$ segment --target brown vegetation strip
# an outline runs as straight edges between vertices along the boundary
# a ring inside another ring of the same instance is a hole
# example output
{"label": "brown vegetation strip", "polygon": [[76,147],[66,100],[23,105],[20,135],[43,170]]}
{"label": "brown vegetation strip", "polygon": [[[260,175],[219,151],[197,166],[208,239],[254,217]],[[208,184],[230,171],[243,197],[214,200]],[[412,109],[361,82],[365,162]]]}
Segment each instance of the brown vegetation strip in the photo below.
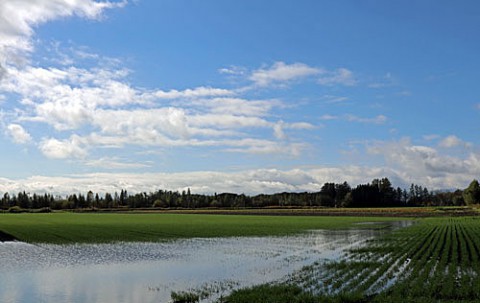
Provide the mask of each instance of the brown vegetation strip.
{"label": "brown vegetation strip", "polygon": [[319,209],[240,209],[235,210],[215,209],[189,210],[165,210],[166,213],[210,214],[229,215],[263,215],[294,216],[337,216],[376,217],[431,217],[454,216],[478,216],[480,213],[471,209],[457,210],[443,210],[439,211],[425,210],[420,208],[407,210],[393,209],[391,210],[382,208],[377,210],[373,209],[363,210],[358,209],[352,210],[344,209],[340,210],[336,209],[333,210]]}

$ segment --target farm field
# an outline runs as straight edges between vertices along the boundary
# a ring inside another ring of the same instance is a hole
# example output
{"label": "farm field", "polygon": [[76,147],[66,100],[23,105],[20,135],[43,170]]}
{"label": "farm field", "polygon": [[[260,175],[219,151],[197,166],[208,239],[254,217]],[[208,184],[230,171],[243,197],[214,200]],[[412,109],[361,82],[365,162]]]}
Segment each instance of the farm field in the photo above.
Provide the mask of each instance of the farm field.
{"label": "farm field", "polygon": [[139,214],[121,213],[110,214],[100,213],[48,213],[46,214],[0,214],[0,231],[12,236],[21,241],[32,243],[50,243],[54,244],[85,243],[134,242],[149,242],[162,241],[183,238],[192,238],[252,236],[271,236],[292,234],[314,229],[336,229],[352,227],[357,223],[364,222],[378,222],[399,220],[394,218],[366,217],[340,217],[298,216],[268,216],[192,214],[152,213]]}
{"label": "farm field", "polygon": [[463,218],[430,218],[422,219],[419,224],[399,230],[380,238],[371,241],[363,248],[351,250],[343,260],[336,262],[316,263],[291,276],[284,284],[263,285],[234,292],[227,302],[271,302],[272,298],[277,302],[478,302],[480,298],[480,224],[479,218],[465,217]]}
{"label": "farm field", "polygon": [[[274,283],[236,290],[227,298],[228,302],[438,302],[478,302],[480,298],[480,217],[472,216],[435,216],[413,219],[417,223],[385,234],[368,241],[363,247],[348,250],[342,259],[332,261],[317,261]],[[60,213],[38,214],[0,214],[0,231],[25,242],[59,244],[128,242],[156,242],[192,238],[216,238],[254,236],[280,236],[296,234],[315,229],[382,228],[383,225],[361,224],[367,222],[383,222],[405,220],[405,217],[363,216],[349,216],[269,215],[251,214],[233,215],[198,213]],[[458,210],[445,210],[431,209],[430,212]]]}

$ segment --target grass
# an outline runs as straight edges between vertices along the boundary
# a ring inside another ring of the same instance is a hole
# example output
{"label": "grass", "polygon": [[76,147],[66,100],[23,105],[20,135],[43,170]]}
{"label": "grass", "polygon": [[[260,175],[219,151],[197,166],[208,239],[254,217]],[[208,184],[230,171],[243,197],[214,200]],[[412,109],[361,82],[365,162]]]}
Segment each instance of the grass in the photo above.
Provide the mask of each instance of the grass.
{"label": "grass", "polygon": [[[227,302],[300,302],[299,299],[309,298],[305,302],[480,302],[480,217],[461,217],[459,218],[433,218],[421,219],[421,223],[394,232],[381,238],[370,241],[366,247],[351,250],[344,260],[328,263],[317,263],[307,267],[292,277],[289,282],[278,285],[263,285],[234,292],[227,298]],[[288,292],[287,300],[265,301],[263,295],[274,289],[280,292]],[[290,291],[293,286],[296,291]]]}
{"label": "grass", "polygon": [[314,229],[340,229],[353,227],[355,223],[366,222],[379,222],[399,219],[391,218],[365,217],[335,217],[301,216],[216,215],[200,214],[165,214],[159,213],[133,214],[119,213],[115,214],[95,213],[66,213],[26,214],[0,214],[0,231],[9,234],[22,241],[33,243],[53,243],[58,244],[81,243],[103,243],[123,241],[162,241],[181,238],[204,237],[270,236],[275,236],[292,234]]}

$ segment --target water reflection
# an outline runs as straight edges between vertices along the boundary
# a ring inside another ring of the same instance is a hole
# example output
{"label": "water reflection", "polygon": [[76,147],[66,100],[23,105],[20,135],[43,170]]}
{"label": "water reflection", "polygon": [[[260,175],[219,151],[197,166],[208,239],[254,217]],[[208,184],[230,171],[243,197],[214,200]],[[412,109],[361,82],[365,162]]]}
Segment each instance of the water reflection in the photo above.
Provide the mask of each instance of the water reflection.
{"label": "water reflection", "polygon": [[219,290],[219,295],[228,293],[231,288],[242,287],[277,280],[304,266],[319,260],[330,260],[339,258],[346,249],[359,245],[385,231],[384,229],[367,229],[363,228],[338,231],[313,231],[300,235],[285,237],[253,237],[180,240],[166,243],[127,243],[92,245],[31,245],[23,243],[0,243],[0,302],[158,302],[169,302],[171,292],[195,288],[208,287]]}

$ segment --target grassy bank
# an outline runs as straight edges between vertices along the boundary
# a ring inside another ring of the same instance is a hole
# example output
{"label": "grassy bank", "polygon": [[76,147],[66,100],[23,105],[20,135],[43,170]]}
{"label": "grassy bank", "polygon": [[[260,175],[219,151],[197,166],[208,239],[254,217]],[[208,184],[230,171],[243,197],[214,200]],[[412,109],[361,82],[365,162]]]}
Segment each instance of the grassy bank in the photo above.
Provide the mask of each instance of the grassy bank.
{"label": "grassy bank", "polygon": [[19,240],[34,243],[100,243],[120,241],[160,241],[180,238],[207,237],[259,236],[292,234],[312,229],[331,229],[348,228],[359,222],[376,222],[394,220],[399,220],[394,218],[362,217],[329,217],[307,216],[269,216],[190,214],[168,214],[158,213],[132,214],[120,213],[116,214],[90,213],[51,213],[47,214],[0,214],[0,231],[13,236]]}
{"label": "grassy bank", "polygon": [[283,293],[274,299],[276,303],[299,302],[480,302],[480,218],[466,217],[464,218],[432,218],[422,219],[420,224],[396,231],[382,238],[371,241],[368,246],[351,251],[348,258],[342,261],[324,264],[320,263],[307,267],[292,277],[288,283],[277,285],[263,285],[236,291],[228,298],[228,302],[271,302],[272,293]]}

